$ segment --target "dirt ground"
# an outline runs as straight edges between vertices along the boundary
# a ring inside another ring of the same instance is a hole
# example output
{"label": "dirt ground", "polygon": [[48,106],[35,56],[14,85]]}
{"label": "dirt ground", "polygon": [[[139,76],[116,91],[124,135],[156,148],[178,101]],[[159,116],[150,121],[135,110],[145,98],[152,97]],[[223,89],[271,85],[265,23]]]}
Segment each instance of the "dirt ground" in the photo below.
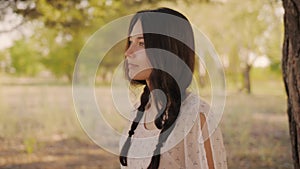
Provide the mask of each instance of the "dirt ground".
{"label": "dirt ground", "polygon": [[0,168],[3,169],[116,169],[120,168],[119,165],[117,156],[103,150],[93,143],[88,141],[81,141],[74,138],[64,139],[59,141],[53,142],[41,142],[37,145],[32,153],[27,153],[25,147],[21,141],[14,140],[9,142],[2,138],[0,138]]}
{"label": "dirt ground", "polygon": [[[120,168],[117,156],[105,151],[88,139],[80,126],[74,109],[71,86],[65,85],[8,85],[0,86],[0,169],[115,169]],[[260,93],[249,95],[238,93],[229,94],[226,100],[226,105],[220,125],[222,129],[227,156],[229,169],[289,169],[293,168],[291,149],[288,128],[288,121],[286,113],[286,96],[281,93],[274,94],[274,91],[284,91],[278,87],[278,83],[273,84],[259,90],[268,89],[271,93]],[[97,98],[101,98],[102,105],[106,105],[103,110],[106,112],[113,112],[113,103],[110,99],[111,87],[99,87],[96,91]],[[117,128],[121,126],[119,121],[113,116],[108,116],[107,120]]]}

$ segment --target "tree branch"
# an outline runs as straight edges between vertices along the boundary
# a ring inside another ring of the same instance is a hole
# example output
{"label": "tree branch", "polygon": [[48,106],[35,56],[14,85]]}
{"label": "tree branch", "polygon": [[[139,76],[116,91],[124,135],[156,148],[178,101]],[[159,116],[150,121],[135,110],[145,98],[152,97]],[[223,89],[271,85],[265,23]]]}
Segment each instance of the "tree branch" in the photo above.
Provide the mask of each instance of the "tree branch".
{"label": "tree branch", "polygon": [[[1,2],[0,10],[6,9],[7,7],[9,7],[11,3],[11,2],[5,1],[6,2],[6,5],[3,5],[3,2]],[[3,5],[3,6],[2,6]]]}
{"label": "tree branch", "polygon": [[23,19],[22,21],[13,27],[9,29],[4,30],[0,30],[0,34],[11,32],[14,30],[15,30],[27,22],[27,20]]}

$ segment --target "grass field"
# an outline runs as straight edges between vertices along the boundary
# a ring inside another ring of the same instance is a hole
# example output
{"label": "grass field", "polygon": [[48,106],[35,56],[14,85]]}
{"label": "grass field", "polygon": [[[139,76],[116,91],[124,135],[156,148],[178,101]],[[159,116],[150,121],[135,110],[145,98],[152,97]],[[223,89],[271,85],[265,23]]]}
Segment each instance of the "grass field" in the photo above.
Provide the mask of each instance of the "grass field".
{"label": "grass field", "polygon": [[[5,169],[13,168],[30,169],[37,168],[48,169],[46,168],[65,169],[69,168],[76,169],[81,169],[85,168],[92,169],[115,169],[119,168],[118,160],[117,156],[105,151],[99,147],[88,138],[81,128],[77,119],[73,104],[72,95],[72,89],[70,85],[50,85],[44,84],[36,85],[30,84],[26,85],[8,84],[2,84],[0,87],[0,168]],[[253,86],[253,95],[248,95],[229,89],[227,97],[225,109],[221,123],[222,130],[228,158],[228,168],[233,169],[288,169],[293,168],[292,163],[286,111],[286,98],[281,82],[271,82],[265,83],[261,82]],[[113,110],[113,103],[110,97],[110,87],[97,87],[96,92],[96,97],[107,98],[101,100],[106,107],[106,114]],[[118,120],[111,117],[108,120],[118,125]]]}

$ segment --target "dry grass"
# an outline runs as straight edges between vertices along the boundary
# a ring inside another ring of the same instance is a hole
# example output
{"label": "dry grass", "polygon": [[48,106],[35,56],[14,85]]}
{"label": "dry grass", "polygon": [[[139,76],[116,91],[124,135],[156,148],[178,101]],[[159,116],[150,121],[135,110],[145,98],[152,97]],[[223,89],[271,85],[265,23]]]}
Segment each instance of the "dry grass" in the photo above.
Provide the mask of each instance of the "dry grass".
{"label": "dry grass", "polygon": [[[0,91],[0,168],[102,168],[108,168],[102,166],[109,166],[112,168],[118,168],[118,160],[116,156],[104,151],[89,140],[80,127],[76,117],[72,100],[72,95],[71,86],[67,85],[1,85]],[[272,93],[269,86],[266,86],[270,91],[263,93],[261,87],[254,87],[256,93],[252,95],[248,95],[240,93],[229,93],[227,99],[226,106],[221,125],[227,152],[229,168],[236,169],[268,168],[277,169],[285,169],[292,168],[290,145],[288,130],[287,116],[285,112],[286,108],[286,99],[283,92]],[[115,128],[118,130],[124,125],[119,118],[115,118],[108,113],[114,110],[113,103],[109,96],[110,92],[110,87],[100,87],[96,89],[96,96],[101,98],[101,105],[105,105],[104,112],[108,122],[113,123]],[[277,86],[271,83],[274,89],[283,90],[281,85]]]}
{"label": "dry grass", "polygon": [[292,168],[291,153],[288,129],[288,120],[285,111],[286,104],[284,96],[264,95],[264,96],[237,94],[228,96],[226,109],[223,118],[222,125],[224,138],[227,150],[229,168],[250,168],[248,169],[256,168],[265,169],[274,168],[287,169]]}

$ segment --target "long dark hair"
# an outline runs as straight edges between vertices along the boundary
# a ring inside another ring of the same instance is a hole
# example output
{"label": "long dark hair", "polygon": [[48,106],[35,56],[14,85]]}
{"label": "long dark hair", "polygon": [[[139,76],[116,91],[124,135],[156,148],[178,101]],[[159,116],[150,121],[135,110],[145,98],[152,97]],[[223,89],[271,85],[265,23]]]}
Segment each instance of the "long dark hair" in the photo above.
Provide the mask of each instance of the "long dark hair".
{"label": "long dark hair", "polygon": [[[195,55],[194,50],[194,38],[192,28],[187,18],[177,11],[167,8],[160,8],[153,10],[145,10],[137,12],[132,19],[129,28],[129,34],[130,34],[136,22],[140,19],[142,26],[146,53],[153,68],[149,78],[149,80],[151,87],[147,86],[146,80],[131,80],[131,85],[138,84],[145,85],[144,90],[140,98],[140,104],[138,108],[137,114],[131,126],[128,137],[122,148],[120,156],[120,162],[123,166],[127,166],[127,156],[131,143],[131,138],[141,119],[145,111],[145,107],[149,100],[150,90],[159,89],[163,91],[166,97],[166,101],[154,92],[153,96],[158,110],[155,120],[155,126],[162,131],[160,131],[159,140],[155,149],[148,169],[155,169],[159,168],[161,149],[163,145],[172,131],[175,125],[174,125],[179,114],[182,100],[186,97],[186,91],[192,80],[192,73],[194,70]],[[128,69],[126,61],[125,64],[125,74],[128,78]],[[167,105],[159,109],[158,104]],[[127,49],[129,45],[129,40],[127,40]]]}

